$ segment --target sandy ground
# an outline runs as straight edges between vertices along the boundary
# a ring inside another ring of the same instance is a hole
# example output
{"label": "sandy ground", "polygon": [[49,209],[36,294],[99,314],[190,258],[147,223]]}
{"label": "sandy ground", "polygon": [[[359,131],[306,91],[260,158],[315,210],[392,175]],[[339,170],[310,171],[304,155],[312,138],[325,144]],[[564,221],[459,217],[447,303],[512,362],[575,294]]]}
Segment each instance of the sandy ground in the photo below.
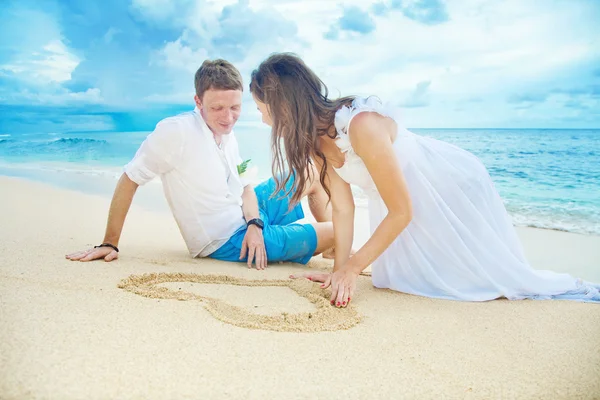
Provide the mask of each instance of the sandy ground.
{"label": "sandy ground", "polygon": [[[78,263],[65,260],[64,254],[98,244],[103,235],[109,199],[56,188],[19,179],[0,177],[1,196],[0,223],[0,399],[45,399],[330,398],[600,399],[600,305],[561,301],[498,301],[475,303],[435,300],[372,288],[368,275],[361,277],[352,308],[337,310],[326,305],[326,293],[307,281],[289,281],[287,275],[305,270],[330,268],[330,262],[316,257],[306,266],[290,264],[273,265],[265,271],[248,270],[245,265],[189,258],[172,216],[134,206],[128,217],[121,242],[121,258],[115,262]],[[528,256],[535,268],[567,272],[587,280],[600,282],[600,237],[530,229],[518,229]],[[366,218],[358,215],[356,244],[367,239]]]}

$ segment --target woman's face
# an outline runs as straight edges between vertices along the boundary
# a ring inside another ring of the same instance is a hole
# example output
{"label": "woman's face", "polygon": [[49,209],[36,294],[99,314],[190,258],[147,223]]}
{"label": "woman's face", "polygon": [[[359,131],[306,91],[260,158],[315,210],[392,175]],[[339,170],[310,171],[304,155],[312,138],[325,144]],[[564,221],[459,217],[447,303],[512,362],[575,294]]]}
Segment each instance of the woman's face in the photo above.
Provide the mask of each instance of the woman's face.
{"label": "woman's face", "polygon": [[272,126],[273,122],[271,116],[271,115],[266,104],[257,99],[253,93],[252,97],[256,104],[258,109],[262,115],[262,122],[268,125],[268,126]]}

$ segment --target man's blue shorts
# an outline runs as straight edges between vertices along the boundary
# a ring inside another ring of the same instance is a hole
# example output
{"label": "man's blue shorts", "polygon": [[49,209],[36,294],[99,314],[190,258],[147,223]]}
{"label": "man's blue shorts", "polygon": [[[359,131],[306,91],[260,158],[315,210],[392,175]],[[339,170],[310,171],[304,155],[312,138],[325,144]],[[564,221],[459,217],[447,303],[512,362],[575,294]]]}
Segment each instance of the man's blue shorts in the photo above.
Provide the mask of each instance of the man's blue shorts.
{"label": "man's blue shorts", "polygon": [[[275,192],[276,186],[275,182],[273,177],[255,187],[255,191],[258,201],[260,215],[265,224],[263,232],[268,262],[285,261],[306,264],[313,255],[317,247],[317,235],[313,226],[309,224],[299,224],[295,222],[305,217],[301,204],[298,204],[289,211],[289,205],[293,192],[286,196],[283,194],[293,185],[292,178],[288,183],[286,189],[281,193],[271,196]],[[247,229],[244,225],[227,242],[208,257],[226,261],[239,261],[246,262],[248,257],[239,260],[242,244]]]}

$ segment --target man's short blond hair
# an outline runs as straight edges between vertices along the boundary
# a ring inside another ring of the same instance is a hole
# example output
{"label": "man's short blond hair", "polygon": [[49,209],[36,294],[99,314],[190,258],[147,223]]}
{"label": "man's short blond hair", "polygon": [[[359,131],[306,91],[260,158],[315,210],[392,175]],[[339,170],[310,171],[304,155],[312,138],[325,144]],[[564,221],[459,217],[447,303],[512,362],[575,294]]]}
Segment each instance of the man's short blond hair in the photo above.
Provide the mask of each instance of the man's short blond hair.
{"label": "man's short blond hair", "polygon": [[217,59],[213,61],[209,60],[205,60],[202,65],[197,71],[195,75],[195,85],[196,95],[201,99],[202,99],[204,92],[211,89],[222,90],[238,90],[243,91],[243,82],[240,72],[228,61],[221,59]]}

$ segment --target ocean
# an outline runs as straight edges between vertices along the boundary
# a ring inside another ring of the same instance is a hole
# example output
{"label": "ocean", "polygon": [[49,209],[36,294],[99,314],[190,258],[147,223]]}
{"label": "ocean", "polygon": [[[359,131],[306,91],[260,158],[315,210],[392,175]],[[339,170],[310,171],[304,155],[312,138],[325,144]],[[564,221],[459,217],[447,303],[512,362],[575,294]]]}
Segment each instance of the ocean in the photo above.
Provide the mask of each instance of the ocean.
{"label": "ocean", "polygon": [[[577,130],[529,129],[412,129],[415,133],[428,136],[455,144],[477,155],[486,166],[516,225],[558,230],[600,236],[600,129]],[[122,132],[22,133],[13,132],[0,134],[0,175],[23,177],[95,194],[110,195],[123,167],[132,157],[149,132]],[[268,127],[256,128],[238,123],[236,131],[242,157],[258,167],[259,178],[270,177],[270,144]],[[356,187],[357,205],[365,206],[365,199]]]}

